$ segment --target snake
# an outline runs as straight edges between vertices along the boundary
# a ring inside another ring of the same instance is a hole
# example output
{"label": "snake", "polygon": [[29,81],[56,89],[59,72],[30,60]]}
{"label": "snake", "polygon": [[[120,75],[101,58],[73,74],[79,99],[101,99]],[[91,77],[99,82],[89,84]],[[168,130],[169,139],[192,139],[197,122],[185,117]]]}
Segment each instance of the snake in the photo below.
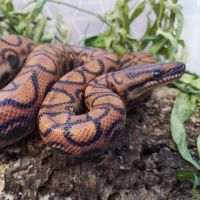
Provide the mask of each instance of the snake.
{"label": "snake", "polygon": [[36,44],[29,39],[21,36],[9,35],[0,37],[0,148],[10,145],[20,140],[28,135],[36,128],[39,132],[44,142],[51,148],[66,155],[84,155],[90,152],[94,152],[105,148],[114,142],[120,136],[124,129],[126,121],[127,106],[133,101],[146,93],[156,87],[170,82],[179,79],[185,71],[185,64],[181,62],[176,62],[156,63],[155,58],[147,53],[141,52],[131,52],[123,56],[119,56],[112,52],[101,49],[90,48],[65,45],[57,43],[53,44]]}

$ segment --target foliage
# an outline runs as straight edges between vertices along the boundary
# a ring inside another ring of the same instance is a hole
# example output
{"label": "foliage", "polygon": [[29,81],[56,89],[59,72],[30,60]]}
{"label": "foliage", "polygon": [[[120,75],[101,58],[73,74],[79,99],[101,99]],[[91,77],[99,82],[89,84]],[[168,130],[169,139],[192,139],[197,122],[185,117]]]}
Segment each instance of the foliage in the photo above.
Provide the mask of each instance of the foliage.
{"label": "foliage", "polygon": [[197,103],[197,99],[196,95],[182,92],[176,97],[176,100],[172,111],[171,118],[171,127],[172,135],[173,139],[177,146],[180,153],[184,159],[188,161],[192,164],[198,169],[200,170],[200,166],[192,157],[187,147],[186,135],[184,125],[185,122],[189,119],[196,109],[197,106],[196,101]]}
{"label": "foliage", "polygon": [[104,49],[109,50],[111,49],[121,55],[138,48],[139,42],[131,37],[131,25],[134,20],[143,12],[147,1],[143,1],[136,9],[130,9],[129,6],[130,0],[118,1],[120,0],[118,0],[115,9],[109,13],[107,13],[104,17],[104,21],[106,21],[108,26],[108,29],[101,33],[100,35],[91,37],[86,39],[85,41],[85,45],[88,46],[96,47],[101,48],[106,48]]}
{"label": "foliage", "polygon": [[[182,157],[193,165],[196,169],[200,170],[200,164],[192,158],[187,145],[187,139],[185,130],[184,125],[195,112],[199,111],[200,95],[200,78],[197,76],[189,74],[184,74],[184,76],[179,80],[175,83],[175,86],[179,88],[181,91],[177,97],[176,98],[174,106],[172,111],[171,118],[171,127],[172,135],[173,139],[176,144],[179,151]],[[200,199],[200,195],[197,191],[196,189],[200,184],[200,179],[199,172],[193,172],[186,170],[178,170],[177,173],[177,178],[182,181],[189,181],[193,183],[193,187],[192,191],[193,195],[196,199]],[[200,157],[200,136],[198,136],[197,139],[197,150]]]}
{"label": "foliage", "polygon": [[30,10],[24,9],[24,11],[22,11],[18,12],[15,8],[13,3],[12,0],[0,0],[0,35],[6,34],[10,34],[21,35],[33,39],[33,41],[38,42],[51,42],[57,40],[58,40],[65,43],[67,38],[67,29],[63,22],[62,18],[58,15],[57,20],[56,18],[56,23],[52,21],[52,19],[41,14],[44,8],[44,7],[47,2],[47,0],[37,0],[33,2],[29,2],[26,7],[30,5],[30,3],[34,3],[34,7]]}
{"label": "foliage", "polygon": [[[200,99],[200,77],[189,74],[184,74],[184,76],[179,80],[175,83],[175,86],[179,88],[181,91],[177,97],[172,111],[171,118],[171,126],[172,136],[175,143],[176,143],[180,153],[184,159],[188,161],[192,164],[199,170],[200,170],[200,166],[191,156],[187,147],[186,134],[185,135],[184,123],[188,121],[188,120],[195,112],[199,105]],[[199,153],[200,151],[200,139],[198,136],[197,141],[197,147]]]}
{"label": "foliage", "polygon": [[[140,3],[131,7],[131,0],[118,0],[115,9],[104,16],[101,16],[103,22],[107,22],[108,28],[97,36],[93,36],[85,39],[85,46],[104,48],[108,50],[112,49],[114,51],[121,55],[126,53],[129,51],[137,51],[146,50],[150,53],[157,56],[159,60],[172,61],[180,59],[183,60],[186,58],[186,52],[185,45],[184,41],[180,39],[180,35],[182,30],[183,24],[183,18],[181,5],[177,4],[177,0],[163,1],[165,0],[144,0]],[[152,7],[147,15],[147,25],[145,34],[138,40],[133,37],[131,31],[131,26],[144,11],[148,4]],[[176,55],[181,54],[179,58]]]}
{"label": "foliage", "polygon": [[[51,2],[58,4],[63,4],[95,16],[100,20],[108,25],[108,29],[96,36],[93,36],[85,39],[85,46],[105,48],[107,51],[111,49],[121,55],[126,53],[129,51],[140,51],[146,49],[150,53],[157,56],[161,60],[168,60],[172,61],[177,60],[178,51],[181,56],[181,60],[185,59],[185,45],[184,41],[180,39],[180,34],[182,30],[183,18],[181,10],[181,6],[177,4],[177,0],[170,0],[166,1],[162,0],[143,0],[141,1],[137,0],[133,6],[131,5],[132,1],[130,0],[117,0],[116,6],[114,10],[107,13],[103,16],[94,13],[94,12],[86,10],[59,0],[33,0],[27,4],[35,3],[34,8],[31,10],[21,12],[17,12],[11,0],[0,0],[0,35],[7,33],[22,35],[31,38],[36,42],[49,42],[57,40],[66,43],[68,30],[64,24],[61,16],[59,14],[55,23],[52,19],[41,14],[46,3]],[[148,4],[152,7],[147,15],[147,26],[145,34],[138,40],[132,37],[131,26],[144,11]]]}
{"label": "foliage", "polygon": [[193,184],[192,193],[193,197],[197,199],[198,200],[200,200],[200,195],[198,191],[197,192],[197,188],[200,184],[200,173],[196,172],[198,173],[188,170],[177,170],[176,175],[176,176],[179,181],[188,181],[192,183]]}

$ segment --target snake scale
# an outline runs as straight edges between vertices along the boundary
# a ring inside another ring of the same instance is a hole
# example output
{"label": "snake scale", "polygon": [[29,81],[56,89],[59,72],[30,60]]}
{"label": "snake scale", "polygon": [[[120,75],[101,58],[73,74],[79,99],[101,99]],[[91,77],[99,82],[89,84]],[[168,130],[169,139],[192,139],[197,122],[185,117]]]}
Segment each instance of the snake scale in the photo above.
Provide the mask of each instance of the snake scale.
{"label": "snake scale", "polygon": [[[42,138],[48,146],[67,155],[79,155],[100,149],[113,142],[120,134],[124,129],[126,117],[126,108],[129,103],[154,87],[174,80],[180,78],[185,69],[185,65],[180,62],[155,64],[155,59],[151,56],[145,53],[140,52],[130,53],[122,57],[118,56],[112,52],[107,52],[103,50],[61,45],[62,44],[46,44],[36,45],[31,40],[18,36],[11,36],[4,36],[0,38],[0,148],[7,146],[16,142],[30,133],[37,125]],[[85,101],[85,108],[82,106]]]}

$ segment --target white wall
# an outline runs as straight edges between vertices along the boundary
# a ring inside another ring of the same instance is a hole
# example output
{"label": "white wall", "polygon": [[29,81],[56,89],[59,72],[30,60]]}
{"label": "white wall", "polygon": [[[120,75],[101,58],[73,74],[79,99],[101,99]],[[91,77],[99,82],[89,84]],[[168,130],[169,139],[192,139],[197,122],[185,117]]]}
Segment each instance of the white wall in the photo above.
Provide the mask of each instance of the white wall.
{"label": "white wall", "polygon": [[195,72],[200,75],[200,0],[182,0],[180,1],[183,6],[184,20],[184,27],[182,35],[183,39],[185,40],[188,47],[188,55],[187,66],[190,71]]}
{"label": "white wall", "polygon": [[[186,43],[188,47],[188,52],[189,54],[187,62],[187,69],[197,73],[200,75],[200,0],[179,0],[184,9],[183,10],[185,19],[183,32],[182,36]],[[63,14],[64,20],[70,29],[70,34],[69,38],[70,40],[70,44],[76,44],[82,40],[84,36],[87,26],[89,26],[86,35],[89,36],[97,34],[105,28],[105,24],[101,23],[98,19],[90,15],[81,12],[74,9],[63,6],[55,5],[57,4],[48,3],[44,10],[46,14],[53,18],[59,13]],[[114,7],[116,0],[65,0],[65,2],[90,10],[96,13],[102,14]],[[134,36],[139,37],[144,32],[145,28],[146,20],[145,16],[141,16],[136,22],[133,27],[134,32]],[[14,0],[15,4],[18,9],[22,9],[24,4],[27,3],[27,0]]]}

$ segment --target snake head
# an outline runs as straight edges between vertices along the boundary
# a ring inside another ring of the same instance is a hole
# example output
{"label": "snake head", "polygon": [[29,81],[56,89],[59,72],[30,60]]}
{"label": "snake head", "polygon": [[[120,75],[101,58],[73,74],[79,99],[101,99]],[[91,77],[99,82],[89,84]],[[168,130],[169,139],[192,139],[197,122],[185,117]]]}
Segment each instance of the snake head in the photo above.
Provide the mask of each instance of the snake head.
{"label": "snake head", "polygon": [[149,65],[145,66],[135,67],[131,67],[122,71],[121,72],[121,79],[123,80],[123,84],[121,84],[123,89],[120,91],[123,93],[122,96],[131,100],[143,94],[147,91],[157,86],[171,82],[180,78],[185,71],[185,64],[180,62],[172,62],[170,63],[166,63]]}

